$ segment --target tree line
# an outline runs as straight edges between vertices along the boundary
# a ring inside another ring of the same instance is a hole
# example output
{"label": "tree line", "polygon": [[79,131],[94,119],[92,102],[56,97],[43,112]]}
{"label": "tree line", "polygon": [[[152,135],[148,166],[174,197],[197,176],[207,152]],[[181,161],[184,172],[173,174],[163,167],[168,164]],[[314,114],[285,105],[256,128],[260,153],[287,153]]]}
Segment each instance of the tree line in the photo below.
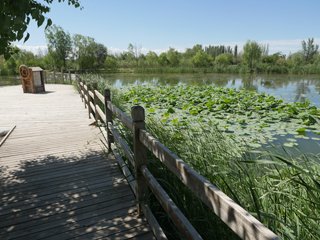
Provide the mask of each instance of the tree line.
{"label": "tree line", "polygon": [[166,51],[159,55],[153,51],[149,51],[147,54],[142,53],[142,47],[135,44],[129,44],[128,49],[119,53],[113,53],[106,48],[103,44],[96,42],[94,38],[77,34],[71,35],[60,26],[52,25],[45,30],[45,35],[47,42],[47,50],[44,52],[39,50],[37,54],[27,51],[19,49],[15,47],[14,52],[8,60],[5,60],[4,55],[0,56],[0,67],[2,75],[15,73],[20,65],[25,64],[29,66],[39,66],[45,69],[52,70],[78,69],[101,70],[109,71],[117,69],[140,68],[161,68],[165,67],[208,68],[216,66],[224,67],[229,66],[243,66],[250,70],[259,69],[267,69],[273,66],[284,67],[308,66],[313,65],[320,66],[319,46],[314,43],[314,38],[309,38],[307,41],[303,40],[301,46],[301,50],[286,55],[279,52],[273,54],[269,54],[269,44],[260,44],[255,41],[248,40],[239,52],[237,44],[233,47],[224,45],[214,46],[209,45],[204,47],[200,44],[187,49],[182,53],[171,47]]}

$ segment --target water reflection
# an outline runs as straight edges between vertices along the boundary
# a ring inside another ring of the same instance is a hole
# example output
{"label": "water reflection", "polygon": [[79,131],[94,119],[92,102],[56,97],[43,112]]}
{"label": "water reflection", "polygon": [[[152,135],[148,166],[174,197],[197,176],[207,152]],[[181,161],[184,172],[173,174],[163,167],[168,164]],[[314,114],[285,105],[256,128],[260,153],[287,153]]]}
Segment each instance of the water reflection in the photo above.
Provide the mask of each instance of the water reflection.
{"label": "water reflection", "polygon": [[307,98],[318,107],[320,107],[320,97],[319,93],[320,89],[320,75],[287,75],[247,74],[202,74],[197,74],[107,74],[101,75],[112,84],[116,86],[139,85],[194,85],[198,86],[205,85],[214,85],[218,87],[225,87],[255,91],[260,92],[265,92],[268,94],[273,94],[281,97],[288,101],[294,101],[305,102]]}

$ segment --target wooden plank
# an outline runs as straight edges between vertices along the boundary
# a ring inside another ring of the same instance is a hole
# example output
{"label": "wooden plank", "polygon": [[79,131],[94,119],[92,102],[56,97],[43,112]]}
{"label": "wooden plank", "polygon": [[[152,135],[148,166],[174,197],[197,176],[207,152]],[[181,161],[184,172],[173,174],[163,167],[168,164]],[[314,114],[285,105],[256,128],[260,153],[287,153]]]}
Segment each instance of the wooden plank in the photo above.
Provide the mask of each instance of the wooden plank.
{"label": "wooden plank", "polygon": [[161,186],[156,180],[144,164],[141,167],[141,171],[147,182],[150,188],[163,207],[164,209],[170,217],[173,222],[185,239],[202,239],[202,238],[198,232],[196,231],[188,220],[179,209],[169,196],[164,190]]}
{"label": "wooden plank", "polygon": [[[13,224],[18,224],[40,218],[47,217],[53,214],[58,214],[74,210],[75,208],[79,208],[96,204],[100,202],[104,202],[114,200],[125,197],[129,198],[131,200],[135,200],[131,192],[132,191],[128,191],[128,186],[124,184],[119,184],[115,189],[115,191],[113,191],[112,185],[106,186],[104,190],[101,191],[101,187],[99,191],[95,191],[94,196],[92,194],[88,194],[72,201],[69,201],[66,199],[59,201],[53,199],[45,203],[40,206],[33,207],[29,207],[20,211],[12,212],[8,214],[2,215],[0,222],[1,228],[9,226]],[[47,206],[52,206],[51,211],[46,211]],[[34,215],[34,217],[30,218],[30,215]],[[57,208],[60,206],[62,208]]]}
{"label": "wooden plank", "polygon": [[96,109],[100,117],[105,124],[107,122],[106,117],[102,110],[101,110],[99,106],[96,106]]}
{"label": "wooden plank", "polygon": [[21,208],[21,204],[12,205],[11,208],[3,210],[2,216],[3,215],[11,215],[13,211],[14,212],[22,212],[22,214],[29,209],[37,209],[41,207],[50,206],[56,203],[57,202],[74,200],[78,201],[82,201],[81,199],[86,197],[87,196],[91,196],[97,197],[97,194],[104,191],[109,191],[109,195],[111,191],[119,191],[119,188],[123,187],[127,187],[127,191],[129,189],[128,188],[127,184],[123,181],[122,182],[118,182],[114,184],[101,184],[93,186],[90,186],[90,190],[89,192],[87,188],[85,189],[81,189],[70,194],[59,198],[59,199],[53,197],[49,198],[44,201],[36,201],[35,203],[29,204],[25,204],[23,205],[23,209]]}
{"label": "wooden plank", "polygon": [[1,189],[1,198],[5,197],[6,196],[20,194],[25,194],[33,190],[42,191],[42,188],[44,188],[63,185],[67,181],[79,181],[92,178],[93,177],[99,178],[104,175],[108,174],[116,176],[115,172],[116,173],[118,173],[117,169],[113,169],[112,171],[105,171],[105,169],[99,169],[97,170],[88,172],[85,169],[81,175],[80,172],[76,173],[77,174],[68,175],[62,179],[59,177],[48,178],[43,181],[39,182],[40,181],[35,181],[32,183],[28,182],[28,185],[27,185],[21,189],[21,184],[16,184],[12,185],[12,184],[6,186]]}
{"label": "wooden plank", "polygon": [[90,101],[89,103],[92,111],[95,112],[95,108],[94,104]]}
{"label": "wooden plank", "polygon": [[[151,210],[148,205],[144,204],[142,204],[142,210],[154,234],[157,240],[166,240],[167,238],[159,223],[158,222],[151,211]],[[149,239],[148,237],[147,239]]]}
{"label": "wooden plank", "polygon": [[113,151],[113,152],[118,163],[120,168],[121,168],[123,174],[127,180],[134,194],[135,194],[135,182],[132,174],[123,160],[116,147],[114,143],[111,144]]}
{"label": "wooden plank", "polygon": [[174,154],[146,131],[141,129],[140,134],[140,141],[161,161],[191,190],[210,208],[241,238],[255,239],[268,240],[272,239],[275,240],[281,239],[241,207],[238,205],[230,198],[197,172],[181,159]]}
{"label": "wooden plank", "polygon": [[149,226],[145,224],[142,224],[141,220],[139,219],[129,225],[122,224],[117,226],[111,227],[104,230],[96,231],[93,235],[93,233],[82,236],[78,239],[84,240],[86,239],[91,240],[95,236],[100,239],[108,239],[112,240],[117,239],[129,239],[142,234],[149,232],[151,230]]}
{"label": "wooden plank", "polygon": [[132,151],[120,135],[117,130],[113,127],[112,123],[110,123],[108,124],[109,128],[118,144],[119,144],[126,155],[130,161],[133,166],[135,165],[135,162]]}
{"label": "wooden plank", "polygon": [[[7,226],[1,229],[0,234],[9,235],[9,239],[16,239],[14,233],[16,232],[25,239],[29,232],[28,228],[38,225],[41,231],[45,231],[51,228],[51,223],[56,221],[65,222],[70,218],[70,215],[76,218],[82,219],[94,216],[95,211],[94,210],[102,208],[108,209],[110,212],[117,209],[122,208],[126,208],[129,206],[131,206],[134,201],[133,197],[129,195],[130,196],[125,196],[111,200],[107,200],[107,198],[100,198],[94,199],[96,203],[90,204],[88,201],[88,205],[82,206],[79,204],[82,208],[69,209],[56,215],[52,215],[48,217],[46,216],[42,217],[39,219],[30,219],[29,221]],[[13,233],[9,234],[8,229],[12,228],[13,225],[15,230]],[[45,224],[41,226],[44,222]]]}
{"label": "wooden plank", "polygon": [[0,147],[3,145],[6,140],[10,135],[16,127],[15,125],[5,136],[1,141],[0,143]]}
{"label": "wooden plank", "polygon": [[55,202],[63,200],[68,198],[69,199],[74,195],[82,192],[86,192],[90,193],[92,189],[93,190],[97,188],[105,187],[109,186],[113,186],[117,184],[124,184],[123,179],[120,179],[116,180],[105,182],[94,184],[90,186],[90,188],[87,187],[89,186],[80,186],[77,188],[68,190],[59,194],[55,194],[55,193],[38,197],[29,199],[25,199],[25,200],[21,202],[21,201],[11,203],[8,205],[4,206],[0,206],[0,211],[1,209],[0,216],[1,216],[15,212],[22,211],[29,208],[34,207],[40,207],[40,206],[49,202]]}
{"label": "wooden plank", "polygon": [[109,109],[120,119],[122,123],[132,131],[132,119],[130,118],[123,112],[112,103],[109,100],[107,103]]}
{"label": "wooden plank", "polygon": [[[48,240],[52,239],[55,240],[57,239],[62,240],[68,239],[71,236],[82,235],[86,233],[94,231],[93,229],[103,226],[113,226],[112,223],[122,222],[126,222],[133,219],[132,211],[133,213],[135,209],[130,205],[129,208],[125,208],[117,210],[117,208],[115,208],[116,211],[109,212],[111,210],[102,208],[96,215],[87,218],[86,216],[79,218],[78,216],[77,221],[56,221],[50,223],[52,228],[48,229],[44,231],[39,230],[38,226],[33,226],[28,229],[32,234],[27,235],[28,239],[41,239],[45,237]],[[123,207],[123,205],[120,206]]]}
{"label": "wooden plank", "polygon": [[94,98],[94,95],[92,91],[88,91],[88,92],[92,99]]}
{"label": "wooden plank", "polygon": [[104,104],[105,100],[104,96],[97,90],[93,90],[95,91],[95,93],[101,102]]}

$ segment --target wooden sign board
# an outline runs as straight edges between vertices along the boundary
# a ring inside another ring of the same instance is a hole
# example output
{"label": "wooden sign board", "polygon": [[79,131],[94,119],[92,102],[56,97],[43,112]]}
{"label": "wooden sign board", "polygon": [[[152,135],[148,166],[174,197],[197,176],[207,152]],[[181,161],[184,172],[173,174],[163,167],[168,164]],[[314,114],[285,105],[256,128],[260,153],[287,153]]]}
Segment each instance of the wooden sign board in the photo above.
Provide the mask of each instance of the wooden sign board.
{"label": "wooden sign board", "polygon": [[35,93],[44,92],[45,90],[44,82],[43,77],[43,70],[39,67],[33,67],[29,68],[24,65],[19,66],[19,71],[22,81],[23,92],[26,93]]}

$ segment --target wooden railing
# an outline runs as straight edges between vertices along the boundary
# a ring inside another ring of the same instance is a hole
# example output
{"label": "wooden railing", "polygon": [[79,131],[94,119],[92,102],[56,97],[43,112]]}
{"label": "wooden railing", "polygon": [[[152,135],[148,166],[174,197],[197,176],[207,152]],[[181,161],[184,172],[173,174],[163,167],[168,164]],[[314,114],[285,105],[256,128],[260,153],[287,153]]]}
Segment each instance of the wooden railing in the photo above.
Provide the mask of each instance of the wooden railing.
{"label": "wooden railing", "polygon": [[18,85],[22,84],[21,82],[21,78],[11,78],[9,79],[0,79],[0,86],[7,86],[14,85]]}
{"label": "wooden railing", "polygon": [[[161,143],[145,130],[145,110],[140,106],[131,107],[131,119],[111,102],[110,93],[109,89],[104,90],[104,95],[98,92],[96,83],[91,84],[93,88],[91,91],[91,85],[86,83],[80,77],[76,75],[76,80],[80,96],[85,106],[88,110],[88,116],[96,121],[100,120],[107,125],[106,137],[107,135],[108,148],[113,150],[116,158],[136,197],[137,202],[138,214],[146,216],[154,232],[157,239],[167,239],[162,231],[146,203],[148,194],[148,187],[150,188],[185,239],[202,239],[200,235],[186,218],[173,201],[157,181],[147,167],[147,148],[172,172],[221,219],[242,239],[276,240],[281,239],[221,191]],[[127,145],[113,125],[113,114],[118,117],[125,126],[133,132],[133,152]],[[122,159],[114,144],[114,140],[119,144],[131,163],[134,167],[135,176],[133,177],[129,169]],[[104,112],[99,106],[99,99],[104,106]]]}
{"label": "wooden railing", "polygon": [[[54,72],[47,72],[43,71],[42,73],[43,75],[43,79],[46,85],[51,83],[54,84],[72,84],[72,76],[70,71],[67,72],[69,73],[58,72],[52,71]],[[20,78],[4,79],[0,79],[0,86],[21,85],[21,78],[19,77]]]}
{"label": "wooden railing", "polygon": [[70,71],[67,72],[69,73],[58,72],[52,71],[54,72],[43,72],[43,75],[45,83],[48,84],[52,83],[55,84],[72,84],[72,79]]}

